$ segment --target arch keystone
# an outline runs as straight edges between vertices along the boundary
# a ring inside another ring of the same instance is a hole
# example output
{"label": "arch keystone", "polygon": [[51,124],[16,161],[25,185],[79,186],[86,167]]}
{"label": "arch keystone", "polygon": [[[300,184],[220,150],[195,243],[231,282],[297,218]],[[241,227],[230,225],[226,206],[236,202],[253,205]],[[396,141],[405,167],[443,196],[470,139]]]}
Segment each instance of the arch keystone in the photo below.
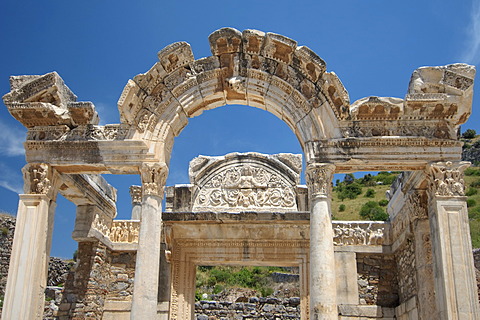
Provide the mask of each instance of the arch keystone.
{"label": "arch keystone", "polygon": [[315,83],[323,74],[326,70],[326,64],[324,60],[319,57],[316,53],[309,48],[305,46],[301,46],[296,48],[295,55],[298,59],[298,68],[302,74],[310,80]]}
{"label": "arch keystone", "polygon": [[223,54],[234,53],[242,52],[242,33],[236,29],[232,28],[222,28],[215,31],[208,37],[212,54],[218,56]]}
{"label": "arch keystone", "polygon": [[243,47],[243,51],[244,53],[260,55],[264,43],[265,37],[265,33],[261,31],[249,29],[242,31]]}
{"label": "arch keystone", "polygon": [[190,46],[187,42],[178,42],[171,44],[166,47],[157,53],[158,57],[161,64],[164,68],[167,73],[171,73],[177,69],[185,66],[189,64],[194,61],[194,56]]}
{"label": "arch keystone", "polygon": [[272,33],[267,33],[265,39],[265,45],[263,49],[263,55],[266,57],[282,63],[289,64],[292,62],[293,53],[297,45],[297,42],[287,37],[278,34]]}

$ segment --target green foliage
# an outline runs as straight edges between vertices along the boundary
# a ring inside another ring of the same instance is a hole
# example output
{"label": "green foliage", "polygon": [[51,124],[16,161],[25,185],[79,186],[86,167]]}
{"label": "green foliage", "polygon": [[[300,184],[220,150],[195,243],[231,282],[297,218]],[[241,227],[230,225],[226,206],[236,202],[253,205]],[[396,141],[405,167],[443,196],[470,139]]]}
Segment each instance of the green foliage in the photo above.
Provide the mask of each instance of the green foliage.
{"label": "green foliage", "polygon": [[478,207],[473,209],[472,209],[468,211],[468,218],[471,220],[480,219],[480,208]]}
{"label": "green foliage", "polygon": [[345,185],[343,184],[336,188],[338,193],[339,200],[343,200],[347,198],[351,199],[355,199],[356,197],[362,193],[362,189],[360,185],[356,182],[355,182],[350,183]]}
{"label": "green foliage", "polygon": [[210,267],[200,266],[197,268],[196,279],[196,287],[198,288],[195,295],[197,300],[202,299],[202,294],[209,292],[216,294],[227,288],[237,287],[250,288],[259,291],[263,296],[273,294],[273,290],[269,285],[271,280],[269,276],[272,272],[285,270],[283,268],[275,267],[236,267],[224,266]]}
{"label": "green foliage", "polygon": [[363,219],[368,220],[380,221],[384,221],[388,220],[389,216],[388,215],[382,207],[380,207],[379,203],[375,201],[369,201],[363,205],[360,210],[360,215]]}
{"label": "green foliage", "polygon": [[465,194],[466,196],[470,196],[475,195],[478,193],[478,189],[470,187],[471,188],[468,188]]}
{"label": "green foliage", "polygon": [[475,138],[476,134],[476,131],[473,129],[468,129],[462,134],[462,138],[467,139],[471,139]]}
{"label": "green foliage", "polygon": [[374,198],[376,193],[374,189],[368,189],[365,194],[365,197],[370,198]]}
{"label": "green foliage", "polygon": [[6,236],[7,235],[9,230],[8,229],[7,227],[2,227],[1,229],[0,227],[0,231],[3,236]]}
{"label": "green foliage", "polygon": [[467,199],[467,207],[470,207],[468,208],[476,206],[476,201],[473,199]]}
{"label": "green foliage", "polygon": [[355,178],[353,174],[351,173],[347,174],[345,174],[344,181],[342,181],[346,184],[350,184],[354,182],[355,180]]}
{"label": "green foliage", "polygon": [[389,201],[385,199],[383,199],[378,202],[380,206],[384,207],[387,206]]}
{"label": "green foliage", "polygon": [[383,172],[379,172],[374,178],[375,181],[385,185],[391,185],[398,175],[398,173],[394,172],[389,172],[381,171]]}
{"label": "green foliage", "polygon": [[345,211],[346,207],[346,205],[344,204],[340,204],[339,209],[340,213],[341,212]]}
{"label": "green foliage", "polygon": [[470,231],[472,242],[472,247],[475,248],[480,248],[480,219],[475,219],[477,220],[470,220]]}
{"label": "green foliage", "polygon": [[472,146],[475,148],[480,148],[480,140],[478,140],[474,142]]}
{"label": "green foliage", "polygon": [[480,169],[473,167],[469,167],[471,168],[467,168],[464,172],[465,175],[468,176],[480,176]]}
{"label": "green foliage", "polygon": [[360,180],[360,184],[367,187],[375,186],[377,184],[374,178],[371,174],[367,174],[362,178],[358,180]]}

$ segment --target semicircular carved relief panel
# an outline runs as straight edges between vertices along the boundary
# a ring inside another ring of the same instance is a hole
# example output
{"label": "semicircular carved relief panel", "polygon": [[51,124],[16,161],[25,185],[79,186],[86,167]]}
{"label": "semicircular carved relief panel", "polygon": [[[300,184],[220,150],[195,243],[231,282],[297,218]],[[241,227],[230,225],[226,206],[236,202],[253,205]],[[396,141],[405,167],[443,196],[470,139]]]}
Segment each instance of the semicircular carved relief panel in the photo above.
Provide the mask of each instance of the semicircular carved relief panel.
{"label": "semicircular carved relief panel", "polygon": [[275,166],[271,166],[251,158],[244,158],[236,159],[218,160],[227,162],[216,166],[211,166],[212,170],[206,173],[195,183],[193,195],[193,212],[208,211],[222,211],[237,212],[254,210],[257,211],[297,211],[296,192],[296,181],[292,181],[289,177],[279,170],[276,170]]}

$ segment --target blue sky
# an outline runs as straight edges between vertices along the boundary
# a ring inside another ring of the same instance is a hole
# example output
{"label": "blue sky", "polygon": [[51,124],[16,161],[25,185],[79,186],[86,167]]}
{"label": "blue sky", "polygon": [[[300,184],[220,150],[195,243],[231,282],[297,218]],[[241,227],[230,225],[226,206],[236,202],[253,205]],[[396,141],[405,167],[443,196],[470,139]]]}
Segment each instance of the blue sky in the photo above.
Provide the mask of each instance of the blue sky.
{"label": "blue sky", "polygon": [[[12,75],[39,74],[57,71],[81,101],[93,101],[100,115],[102,124],[120,122],[116,103],[128,79],[147,71],[156,61],[156,53],[167,45],[177,41],[187,41],[191,45],[196,58],[209,56],[208,35],[217,29],[229,26],[240,30],[253,29],[285,35],[310,48],[326,61],[328,71],[335,71],[349,92],[351,102],[369,95],[405,97],[411,73],[418,67],[428,65],[443,65],[460,61],[480,66],[480,0],[446,1],[396,1],[374,0],[317,1],[113,1],[62,1],[58,0],[28,1],[2,0],[0,4],[0,38],[2,45],[0,52],[0,94],[9,92],[8,76]],[[200,117],[194,118],[175,141],[168,185],[188,182],[188,162],[198,154],[219,155],[235,151],[255,151],[267,153],[288,152],[302,152],[295,136],[283,122],[265,111],[237,106],[227,106],[203,113]],[[23,145],[26,129],[12,118],[3,104],[0,109],[0,210],[15,214],[22,185],[21,168],[25,163]],[[75,214],[75,207],[60,197],[57,208],[52,255],[70,258],[76,246],[71,236]],[[139,183],[138,176],[106,176],[108,180],[119,189],[118,218],[128,218],[130,210],[129,185]],[[477,86],[471,119],[462,128],[472,128],[480,132],[479,91]]]}

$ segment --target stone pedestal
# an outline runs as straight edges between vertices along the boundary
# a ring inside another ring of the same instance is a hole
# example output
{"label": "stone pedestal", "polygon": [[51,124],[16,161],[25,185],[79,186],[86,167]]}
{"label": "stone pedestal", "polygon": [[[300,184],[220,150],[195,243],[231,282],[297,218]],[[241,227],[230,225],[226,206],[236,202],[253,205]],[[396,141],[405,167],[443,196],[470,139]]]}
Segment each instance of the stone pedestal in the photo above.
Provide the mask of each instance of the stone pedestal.
{"label": "stone pedestal", "polygon": [[311,205],[310,226],[310,319],[320,320],[321,319],[338,319],[337,300],[336,298],[337,292],[335,269],[336,266],[334,252],[333,236],[329,195],[331,194],[331,182],[335,166],[327,164],[312,164],[307,167],[307,171],[306,175]]}
{"label": "stone pedestal", "polygon": [[436,306],[439,319],[478,319],[480,313],[479,309],[474,268],[466,202],[464,195],[463,171],[470,163],[448,163],[436,163],[429,166],[430,182],[430,198],[429,209],[430,229],[432,237],[433,261],[435,278]]}
{"label": "stone pedestal", "polygon": [[162,211],[161,202],[162,202],[164,186],[168,170],[165,165],[151,164],[142,166],[143,199],[142,204],[142,211],[136,261],[135,277],[131,315],[131,319],[153,319],[157,318],[158,291],[160,264],[161,243]]}

